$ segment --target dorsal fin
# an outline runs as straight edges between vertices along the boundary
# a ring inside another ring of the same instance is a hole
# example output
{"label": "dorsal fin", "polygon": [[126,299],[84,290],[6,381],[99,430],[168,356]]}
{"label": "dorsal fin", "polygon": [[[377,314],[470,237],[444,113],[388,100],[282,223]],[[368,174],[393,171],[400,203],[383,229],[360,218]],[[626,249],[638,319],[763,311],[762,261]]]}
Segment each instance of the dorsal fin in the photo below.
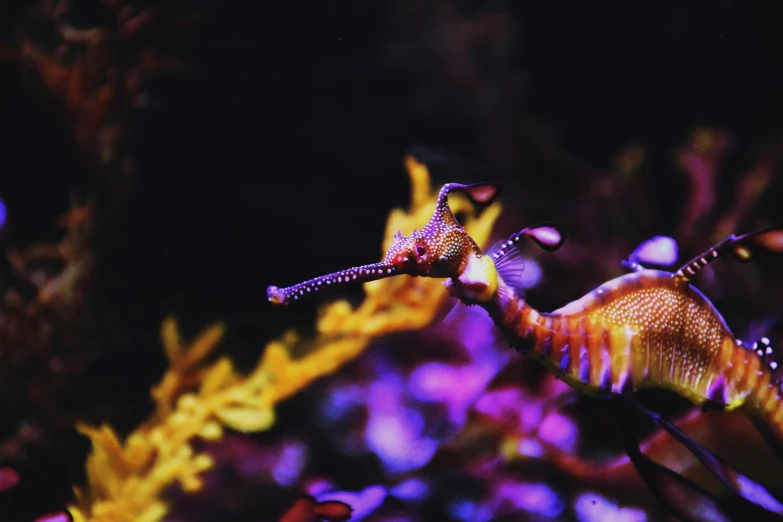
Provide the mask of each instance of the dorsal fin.
{"label": "dorsal fin", "polygon": [[559,227],[555,224],[548,223],[527,228],[511,236],[508,240],[498,241],[487,251],[486,255],[490,256],[501,279],[518,293],[524,292],[522,277],[525,268],[525,264],[518,246],[522,237],[529,237],[544,250],[553,251],[561,247],[564,241],[564,237]]}
{"label": "dorsal fin", "polygon": [[501,240],[496,243],[488,250],[487,255],[491,257],[500,278],[516,292],[520,293],[524,291],[524,287],[522,283],[522,277],[525,267],[525,262],[518,247],[518,243],[512,243],[511,241]]}

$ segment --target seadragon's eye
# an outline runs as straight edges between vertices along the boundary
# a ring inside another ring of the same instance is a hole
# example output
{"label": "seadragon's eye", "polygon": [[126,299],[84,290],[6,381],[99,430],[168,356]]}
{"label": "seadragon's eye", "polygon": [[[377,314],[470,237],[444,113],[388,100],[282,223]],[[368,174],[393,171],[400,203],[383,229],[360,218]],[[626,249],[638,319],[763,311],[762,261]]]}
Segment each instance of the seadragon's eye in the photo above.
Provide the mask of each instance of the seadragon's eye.
{"label": "seadragon's eye", "polygon": [[428,251],[426,246],[418,242],[414,247],[413,251],[415,258],[416,263],[419,264],[425,263],[428,257]]}

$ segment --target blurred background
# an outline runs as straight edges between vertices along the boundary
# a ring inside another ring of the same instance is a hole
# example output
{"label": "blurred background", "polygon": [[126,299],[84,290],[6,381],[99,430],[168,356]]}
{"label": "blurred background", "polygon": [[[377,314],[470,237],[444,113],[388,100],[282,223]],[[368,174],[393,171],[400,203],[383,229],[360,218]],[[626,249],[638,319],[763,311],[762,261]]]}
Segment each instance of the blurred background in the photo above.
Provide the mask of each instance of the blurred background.
{"label": "blurred background", "polygon": [[[402,160],[410,154],[429,167],[435,188],[446,182],[497,181],[503,213],[493,227],[492,241],[540,221],[557,221],[567,233],[567,246],[555,254],[528,253],[529,302],[550,311],[625,271],[620,263],[641,243],[661,234],[678,240],[681,263],[729,235],[782,224],[783,92],[779,71],[783,53],[779,2],[714,1],[637,3],[404,1],[262,2],[57,1],[5,2],[0,8],[0,266],[0,465],[18,470],[20,481],[0,496],[2,520],[30,520],[72,502],[72,484],[84,484],[89,441],[73,429],[74,421],[112,425],[122,438],[151,415],[150,392],[168,367],[159,336],[163,318],[174,314],[188,338],[216,319],[226,321],[227,335],[219,350],[248,372],[262,356],[265,345],[291,328],[312,337],[319,306],[338,297],[361,303],[359,286],[278,310],[266,301],[267,285],[284,285],[378,259],[389,210],[409,205],[410,184]],[[204,490],[193,496],[171,488],[166,520],[277,520],[302,492],[340,492],[367,521],[602,520],[670,520],[632,470],[606,471],[623,456],[621,431],[602,404],[578,398],[560,405],[568,390],[506,347],[482,314],[465,308],[444,331],[442,323],[377,338],[358,358],[278,405],[274,427],[257,435],[230,431],[210,449],[216,460]],[[751,341],[766,334],[775,346],[783,346],[780,259],[748,264],[718,262],[696,281],[738,336]],[[650,407],[691,423],[703,443],[781,495],[783,474],[748,422],[734,415],[693,417],[686,403],[668,394],[649,394]],[[685,476],[704,479],[688,459],[664,441],[659,447]]]}

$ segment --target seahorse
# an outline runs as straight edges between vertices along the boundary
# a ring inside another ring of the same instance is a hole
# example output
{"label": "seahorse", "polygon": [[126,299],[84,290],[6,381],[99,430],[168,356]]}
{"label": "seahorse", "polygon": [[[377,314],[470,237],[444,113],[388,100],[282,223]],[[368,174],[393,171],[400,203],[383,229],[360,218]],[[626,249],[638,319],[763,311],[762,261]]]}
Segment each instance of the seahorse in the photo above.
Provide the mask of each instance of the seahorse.
{"label": "seahorse", "polygon": [[476,205],[490,204],[499,189],[493,182],[468,185],[448,183],[440,190],[433,216],[424,228],[404,237],[400,231],[382,261],[325,275],[287,288],[269,287],[267,292],[270,302],[284,305],[326,288],[402,275],[442,278],[450,294],[468,305],[478,305],[486,311],[514,348],[539,362],[565,382],[585,394],[602,397],[628,397],[641,388],[665,388],[684,397],[704,409],[728,411],[740,408],[769,428],[778,440],[783,441],[783,390],[768,338],[749,344],[736,338],[715,306],[690,281],[703,267],[729,253],[742,262],[751,260],[760,252],[783,253],[783,228],[775,228],[727,238],[673,272],[633,265],[634,271],[608,281],[582,297],[550,313],[537,310],[522,297],[520,240],[530,238],[547,251],[557,250],[565,239],[558,225],[549,223],[524,229],[483,252],[455,218],[448,205],[448,195],[453,192],[463,193]]}

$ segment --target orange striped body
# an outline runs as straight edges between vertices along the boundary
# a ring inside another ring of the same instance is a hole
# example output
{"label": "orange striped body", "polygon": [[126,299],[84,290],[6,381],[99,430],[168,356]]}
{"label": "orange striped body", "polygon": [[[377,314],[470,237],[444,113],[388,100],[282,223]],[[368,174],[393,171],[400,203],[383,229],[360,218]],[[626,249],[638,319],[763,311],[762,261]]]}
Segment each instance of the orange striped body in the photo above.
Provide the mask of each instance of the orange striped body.
{"label": "orange striped body", "polygon": [[566,382],[587,394],[600,395],[629,392],[646,387],[661,387],[673,391],[699,405],[707,405],[728,410],[745,405],[751,413],[763,415],[783,439],[783,394],[770,369],[756,352],[737,341],[720,314],[699,290],[678,280],[672,273],[653,270],[645,270],[622,276],[608,282],[581,298],[549,314],[536,311],[508,287],[503,287],[490,302],[484,304],[498,325],[519,349],[541,362]]}

